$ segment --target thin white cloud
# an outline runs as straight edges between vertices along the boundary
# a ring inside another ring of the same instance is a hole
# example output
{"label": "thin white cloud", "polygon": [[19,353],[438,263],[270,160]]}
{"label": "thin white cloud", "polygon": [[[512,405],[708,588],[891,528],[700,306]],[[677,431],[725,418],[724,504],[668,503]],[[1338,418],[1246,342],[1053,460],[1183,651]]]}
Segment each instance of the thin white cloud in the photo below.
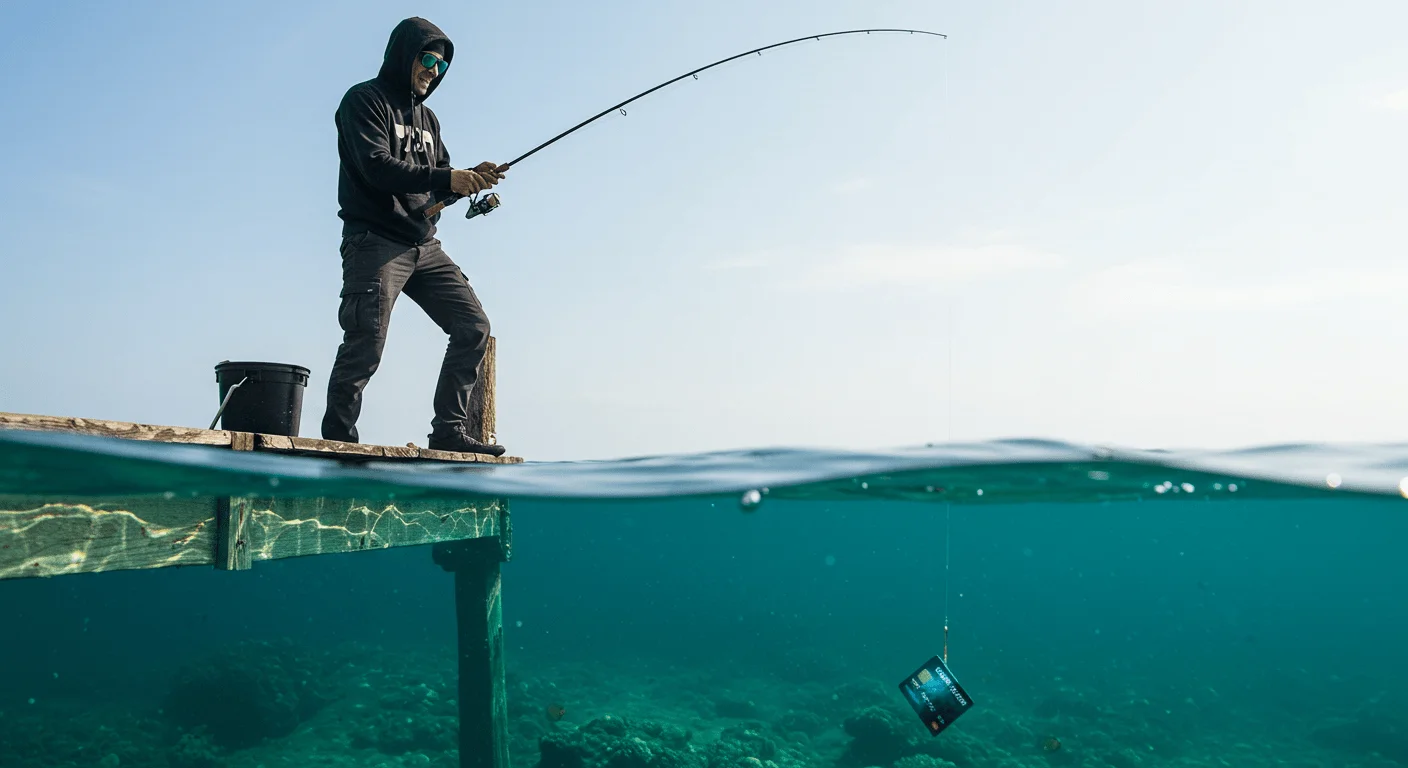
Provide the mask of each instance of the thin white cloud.
{"label": "thin white cloud", "polygon": [[1408,112],[1408,89],[1403,89],[1381,96],[1374,100],[1374,105],[1381,109],[1398,112]]}
{"label": "thin white cloud", "polygon": [[1283,274],[1247,278],[1210,269],[1200,270],[1170,262],[1145,261],[1121,265],[1092,273],[1073,283],[1069,297],[1072,306],[1081,311],[1116,314],[1138,314],[1175,312],[1254,311],[1289,309],[1344,300],[1401,298],[1408,289],[1408,267],[1363,267],[1323,268]]}
{"label": "thin white cloud", "polygon": [[822,260],[798,279],[796,287],[821,290],[882,285],[913,288],[939,288],[1002,276],[1052,270],[1064,266],[1064,260],[1055,254],[1015,245],[982,245],[978,246],[866,244],[844,248],[832,258]]}

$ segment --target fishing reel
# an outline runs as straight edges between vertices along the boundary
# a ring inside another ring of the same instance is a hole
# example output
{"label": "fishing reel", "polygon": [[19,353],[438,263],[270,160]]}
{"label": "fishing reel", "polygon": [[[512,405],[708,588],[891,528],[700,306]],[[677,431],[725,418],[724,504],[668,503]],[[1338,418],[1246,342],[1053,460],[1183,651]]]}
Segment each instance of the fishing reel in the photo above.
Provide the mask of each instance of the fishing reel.
{"label": "fishing reel", "polygon": [[470,201],[465,219],[470,219],[482,214],[487,214],[500,206],[500,197],[495,193],[489,193],[481,199],[477,193]]}

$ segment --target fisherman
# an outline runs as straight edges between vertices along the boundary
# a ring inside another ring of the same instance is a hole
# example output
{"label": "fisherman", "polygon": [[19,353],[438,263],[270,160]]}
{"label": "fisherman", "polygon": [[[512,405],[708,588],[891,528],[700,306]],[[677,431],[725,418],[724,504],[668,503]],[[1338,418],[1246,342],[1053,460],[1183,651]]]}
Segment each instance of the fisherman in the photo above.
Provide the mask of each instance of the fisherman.
{"label": "fisherman", "polygon": [[434,396],[429,448],[502,456],[504,446],[482,443],[468,432],[468,408],[490,335],[490,323],[471,285],[435,237],[438,214],[425,218],[421,210],[452,195],[469,196],[495,186],[508,169],[487,161],[469,170],[452,169],[436,115],[423,103],[439,85],[453,59],[454,45],[438,27],[419,17],[404,19],[392,31],[378,76],[348,89],[335,114],[340,162],[338,192],[342,225],[342,283],[338,322],[344,333],[328,382],[327,407],[320,430],[324,439],[358,443],[357,423],[364,389],[380,364],[394,302],[403,291],[448,335],[449,341]]}

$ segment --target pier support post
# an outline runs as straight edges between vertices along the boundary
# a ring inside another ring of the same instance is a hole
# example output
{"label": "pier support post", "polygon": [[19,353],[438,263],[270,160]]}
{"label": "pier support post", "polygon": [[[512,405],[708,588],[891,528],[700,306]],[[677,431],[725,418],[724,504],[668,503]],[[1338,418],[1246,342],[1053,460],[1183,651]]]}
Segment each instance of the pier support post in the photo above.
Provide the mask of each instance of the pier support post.
{"label": "pier support post", "polygon": [[505,526],[499,537],[436,543],[431,551],[434,562],[454,574],[458,643],[459,768],[509,768],[506,687],[504,673],[500,566],[509,556],[508,535],[504,511]]}
{"label": "pier support post", "polygon": [[471,395],[467,425],[470,436],[484,443],[492,443],[496,441],[496,356],[497,346],[495,337],[490,336],[487,341],[486,352],[480,368],[478,381]]}

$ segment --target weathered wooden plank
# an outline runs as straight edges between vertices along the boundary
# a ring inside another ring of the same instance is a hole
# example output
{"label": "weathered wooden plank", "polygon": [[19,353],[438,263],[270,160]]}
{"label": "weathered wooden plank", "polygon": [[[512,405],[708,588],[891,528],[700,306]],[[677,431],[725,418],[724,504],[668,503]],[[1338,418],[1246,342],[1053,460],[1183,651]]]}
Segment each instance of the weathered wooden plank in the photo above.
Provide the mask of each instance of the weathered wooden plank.
{"label": "weathered wooden plank", "polygon": [[28,429],[32,430],[62,432],[151,441],[226,446],[231,444],[231,433],[227,431],[143,424],[72,417],[64,417],[0,412],[0,428]]}
{"label": "weathered wooden plank", "polygon": [[449,462],[510,464],[523,462],[519,457],[497,457],[479,454],[435,450],[408,445],[402,447],[332,441],[310,438],[295,438],[284,436],[259,434],[255,436],[255,450],[296,455],[336,459],[341,461],[430,460]]}
{"label": "weathered wooden plank", "polygon": [[429,460],[449,462],[506,464],[522,463],[523,458],[509,456],[497,457],[479,454],[432,450],[413,446],[385,446],[286,436],[151,425],[70,417],[57,417],[0,412],[0,429],[8,428],[71,433],[151,441],[208,445],[246,451],[253,450],[343,460]]}
{"label": "weathered wooden plank", "polygon": [[502,583],[500,562],[504,548],[495,538],[437,544],[432,550],[432,559],[445,570],[454,573],[458,648],[459,768],[509,768],[509,738],[502,624]]}
{"label": "weathered wooden plank", "polygon": [[400,501],[309,498],[251,498],[230,500],[232,508],[245,503],[248,529],[246,538],[253,560],[264,560],[486,537],[497,537],[501,529],[500,516],[506,502],[498,499],[466,501],[428,499]]}
{"label": "weathered wooden plank", "polygon": [[255,450],[307,454],[336,454],[335,458],[364,459],[380,459],[385,457],[384,447],[378,445],[346,442],[265,434],[256,434],[255,439]]}
{"label": "weathered wooden plank", "polygon": [[248,499],[242,498],[220,497],[216,504],[216,533],[215,540],[216,548],[214,563],[217,569],[226,570],[248,570],[251,566],[252,560],[249,539],[251,506]]}
{"label": "weathered wooden plank", "polygon": [[349,499],[164,498],[140,497],[81,502],[41,497],[0,495],[0,579],[184,565],[209,565],[232,570],[248,569],[253,561],[487,537],[497,538],[504,530],[502,516],[506,502],[499,500],[462,501],[422,500],[392,502]]}
{"label": "weathered wooden plank", "polygon": [[523,459],[516,457],[505,456],[499,457],[481,454],[436,450],[425,448],[419,448],[419,457],[423,459],[450,462],[501,464],[521,463]]}
{"label": "weathered wooden plank", "polygon": [[82,503],[32,496],[0,495],[0,579],[114,570],[155,568],[177,565],[206,565],[213,564],[216,502],[214,497],[184,498],[144,497],[106,499]]}
{"label": "weathered wooden plank", "polygon": [[499,546],[499,559],[503,562],[509,562],[512,558],[512,517],[510,513],[510,503],[506,498],[502,505],[499,518],[499,529],[497,539]]}
{"label": "weathered wooden plank", "polygon": [[[214,565],[219,570],[248,570],[251,566],[250,548],[248,544],[248,506],[244,499],[232,499],[228,497],[219,497],[216,506],[216,527]],[[231,432],[231,449],[241,451],[255,451],[259,434],[244,432]]]}

